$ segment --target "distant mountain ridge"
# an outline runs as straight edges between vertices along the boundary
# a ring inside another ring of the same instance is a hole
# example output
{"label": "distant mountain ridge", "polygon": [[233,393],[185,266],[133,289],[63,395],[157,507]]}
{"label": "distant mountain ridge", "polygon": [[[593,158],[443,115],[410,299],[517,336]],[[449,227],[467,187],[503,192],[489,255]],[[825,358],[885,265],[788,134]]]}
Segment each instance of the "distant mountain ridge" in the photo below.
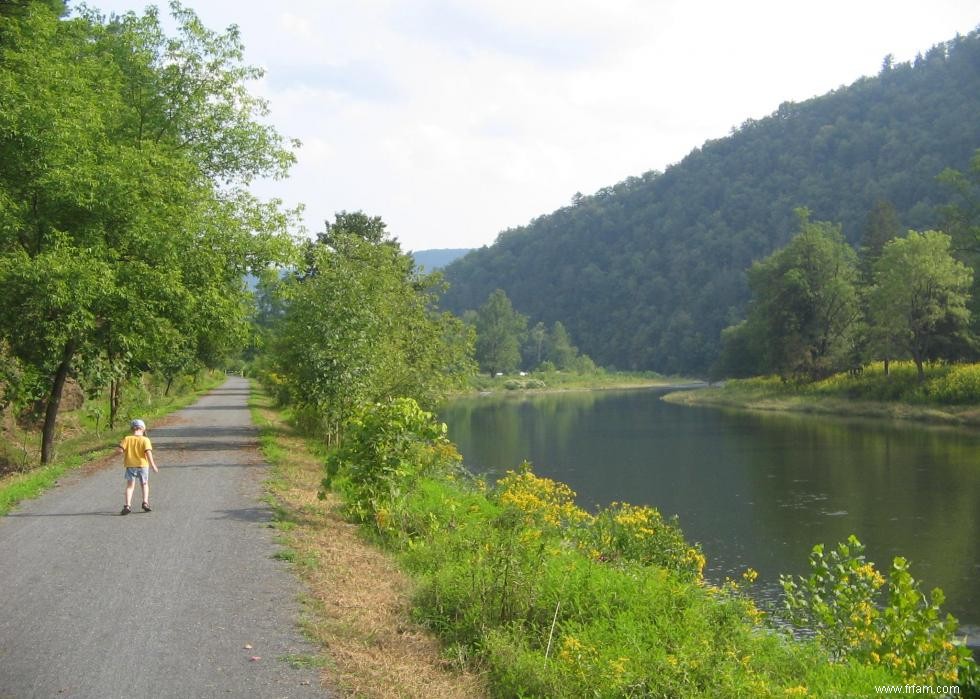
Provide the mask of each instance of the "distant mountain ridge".
{"label": "distant mountain ridge", "polygon": [[418,251],[413,251],[411,254],[417,266],[429,272],[442,268],[459,258],[470,252],[472,248],[445,248],[443,249],[430,249]]}
{"label": "distant mountain ridge", "polygon": [[980,31],[935,46],[912,62],[896,64],[886,58],[880,74],[801,103],[784,103],[768,118],[746,121],[727,138],[709,141],[667,170],[630,178],[520,227],[502,232],[493,245],[475,251],[443,270],[451,285],[441,304],[457,313],[480,306],[494,289],[503,288],[517,309],[536,322],[562,321],[581,350],[605,366],[694,374],[703,373],[718,355],[720,330],[744,317],[748,294],[744,270],[788,241],[796,231],[795,207],[809,207],[812,219],[840,223],[848,240],[856,245],[875,201],[886,200],[895,207],[905,228],[924,229],[938,226],[937,205],[949,202],[950,194],[935,178],[944,168],[967,169],[971,155],[980,145]]}

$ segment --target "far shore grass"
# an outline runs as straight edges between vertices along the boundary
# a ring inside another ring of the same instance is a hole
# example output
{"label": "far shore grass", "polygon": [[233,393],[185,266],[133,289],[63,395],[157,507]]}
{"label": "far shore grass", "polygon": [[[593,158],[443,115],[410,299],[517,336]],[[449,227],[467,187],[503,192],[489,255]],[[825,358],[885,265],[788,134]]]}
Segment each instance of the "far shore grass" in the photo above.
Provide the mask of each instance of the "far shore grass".
{"label": "far shore grass", "polygon": [[653,372],[630,372],[610,371],[600,369],[594,372],[582,373],[562,371],[528,372],[493,377],[483,374],[471,378],[467,387],[456,395],[467,395],[491,393],[543,393],[567,391],[650,388],[697,385],[703,384],[699,379],[666,376]]}
{"label": "far shore grass", "polygon": [[729,381],[719,386],[668,393],[663,399],[674,404],[748,410],[805,413],[896,420],[907,420],[927,424],[972,427],[980,426],[980,364],[936,365],[927,368],[925,380],[920,382],[913,366],[906,361],[891,364],[887,375],[881,363],[871,364],[857,375],[839,374],[819,382],[807,383],[784,382],[777,377],[762,377]]}

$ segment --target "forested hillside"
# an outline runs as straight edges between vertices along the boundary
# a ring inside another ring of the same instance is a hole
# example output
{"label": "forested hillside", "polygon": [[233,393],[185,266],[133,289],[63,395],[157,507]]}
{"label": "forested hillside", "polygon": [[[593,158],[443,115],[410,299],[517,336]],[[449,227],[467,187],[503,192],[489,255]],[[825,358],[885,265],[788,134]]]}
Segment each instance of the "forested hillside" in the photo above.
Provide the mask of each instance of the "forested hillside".
{"label": "forested hillside", "polygon": [[879,74],[802,103],[783,103],[770,117],[745,122],[728,137],[708,142],[662,173],[651,171],[573,201],[571,205],[500,234],[492,246],[475,251],[445,268],[451,286],[441,304],[456,313],[479,307],[494,289],[504,289],[515,308],[535,322],[563,322],[581,349],[602,365],[684,373],[703,373],[718,356],[720,330],[744,317],[748,294],[745,269],[787,242],[796,231],[795,207],[809,207],[813,219],[840,223],[849,243],[858,244],[875,202],[888,201],[897,211],[902,227],[921,230],[941,225],[937,207],[949,202],[952,193],[935,178],[946,167],[965,170],[980,140],[980,30],[937,46],[908,64],[885,59]]}

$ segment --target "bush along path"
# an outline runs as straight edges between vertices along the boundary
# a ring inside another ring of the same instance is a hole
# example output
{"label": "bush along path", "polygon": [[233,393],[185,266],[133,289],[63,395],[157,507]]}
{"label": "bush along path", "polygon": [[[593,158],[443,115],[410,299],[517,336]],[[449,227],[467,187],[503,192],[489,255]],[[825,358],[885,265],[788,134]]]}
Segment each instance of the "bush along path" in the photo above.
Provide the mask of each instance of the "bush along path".
{"label": "bush along path", "polygon": [[248,382],[234,377],[194,405],[175,414],[159,430],[148,424],[160,473],[151,475],[152,512],[120,516],[124,483],[119,459],[106,459],[103,467],[73,474],[39,498],[24,503],[0,521],[0,587],[3,591],[3,611],[0,615],[0,697],[194,697],[241,696],[307,698],[328,696],[314,663],[296,662],[316,653],[298,630],[300,586],[277,555],[278,548],[268,525],[273,512],[260,501],[266,468],[256,449],[256,437],[247,406]]}

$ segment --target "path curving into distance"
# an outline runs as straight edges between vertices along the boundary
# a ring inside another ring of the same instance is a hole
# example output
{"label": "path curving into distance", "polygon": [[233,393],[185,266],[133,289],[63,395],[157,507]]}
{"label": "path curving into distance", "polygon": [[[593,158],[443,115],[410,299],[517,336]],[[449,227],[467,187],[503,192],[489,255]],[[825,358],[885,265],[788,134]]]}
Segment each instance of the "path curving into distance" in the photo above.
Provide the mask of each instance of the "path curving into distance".
{"label": "path curving into distance", "polygon": [[268,527],[272,511],[260,501],[265,470],[247,405],[249,386],[245,379],[234,377],[195,404],[167,418],[160,428],[148,425],[160,474],[150,473],[152,513],[140,512],[140,490],[137,484],[132,515],[120,516],[124,484],[121,457],[113,457],[107,466],[64,477],[57,487],[0,519],[0,699],[137,697],[198,699],[214,697],[296,699],[332,696],[320,683],[317,670],[302,662],[316,652],[298,630],[300,585],[283,562],[276,560],[275,530]]}

